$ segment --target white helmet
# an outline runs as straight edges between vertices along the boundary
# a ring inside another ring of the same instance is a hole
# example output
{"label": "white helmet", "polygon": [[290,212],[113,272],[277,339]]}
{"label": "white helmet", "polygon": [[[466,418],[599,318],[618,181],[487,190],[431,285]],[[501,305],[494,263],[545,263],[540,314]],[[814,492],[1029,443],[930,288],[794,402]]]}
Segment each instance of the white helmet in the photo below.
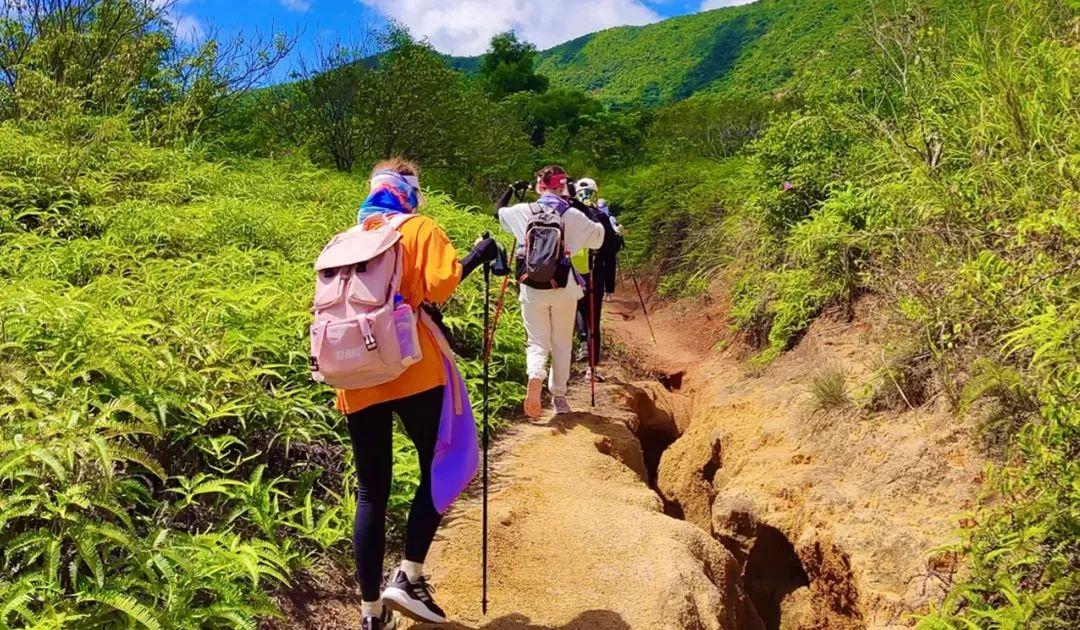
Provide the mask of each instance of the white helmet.
{"label": "white helmet", "polygon": [[598,187],[594,179],[588,178],[582,178],[576,182],[575,186],[579,200],[586,201],[590,199],[598,193]]}

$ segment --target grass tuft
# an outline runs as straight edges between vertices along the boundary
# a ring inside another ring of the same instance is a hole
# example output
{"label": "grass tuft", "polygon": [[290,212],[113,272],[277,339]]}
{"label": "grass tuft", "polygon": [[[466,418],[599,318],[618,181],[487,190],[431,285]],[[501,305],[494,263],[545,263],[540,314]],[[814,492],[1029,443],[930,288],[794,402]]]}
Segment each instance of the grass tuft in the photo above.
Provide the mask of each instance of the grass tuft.
{"label": "grass tuft", "polygon": [[846,408],[851,405],[851,400],[848,394],[846,373],[842,369],[836,368],[827,368],[813,378],[810,389],[815,401],[816,408],[822,410],[836,410]]}

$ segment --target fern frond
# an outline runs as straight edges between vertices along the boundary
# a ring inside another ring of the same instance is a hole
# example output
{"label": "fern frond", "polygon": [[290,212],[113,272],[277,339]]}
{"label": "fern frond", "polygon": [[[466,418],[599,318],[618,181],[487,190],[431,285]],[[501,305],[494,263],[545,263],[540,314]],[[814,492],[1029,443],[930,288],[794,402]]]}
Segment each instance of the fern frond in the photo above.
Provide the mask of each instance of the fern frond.
{"label": "fern frond", "polygon": [[108,483],[111,483],[113,476],[113,460],[110,448],[103,437],[97,434],[92,434],[87,437],[88,442],[94,447],[97,457],[97,462]]}
{"label": "fern frond", "polygon": [[119,444],[113,444],[112,449],[115,459],[136,463],[155,475],[163,481],[168,477],[164,469],[156,459],[148,453],[139,447]]}
{"label": "fern frond", "polygon": [[7,618],[14,612],[25,607],[32,599],[34,594],[38,587],[35,583],[33,578],[27,577],[13,584],[7,585],[0,583],[0,628],[7,628]]}
{"label": "fern frond", "polygon": [[110,607],[126,615],[133,621],[150,630],[161,630],[162,626],[152,610],[129,595],[108,591],[101,591],[85,595],[80,598],[85,601],[93,601]]}
{"label": "fern frond", "polygon": [[105,568],[95,542],[81,536],[77,536],[74,540],[78,556],[91,571],[94,577],[96,585],[100,588],[104,586],[105,582]]}
{"label": "fern frond", "polygon": [[46,465],[54,474],[57,479],[62,482],[66,481],[68,477],[67,470],[60,461],[50,452],[41,446],[30,451],[30,456]]}

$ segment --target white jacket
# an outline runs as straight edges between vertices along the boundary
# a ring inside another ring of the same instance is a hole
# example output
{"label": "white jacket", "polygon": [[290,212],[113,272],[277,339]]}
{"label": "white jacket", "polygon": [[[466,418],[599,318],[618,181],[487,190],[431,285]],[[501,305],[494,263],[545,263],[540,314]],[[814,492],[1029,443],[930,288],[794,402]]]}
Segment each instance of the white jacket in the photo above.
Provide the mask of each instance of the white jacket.
{"label": "white jacket", "polygon": [[[604,240],[604,226],[593,221],[580,211],[571,206],[562,216],[565,244],[571,256],[575,255],[582,249],[600,249]],[[521,285],[520,302],[547,302],[578,301],[584,294],[582,288],[572,277],[566,288],[542,289]],[[518,244],[524,242],[525,233],[532,216],[532,211],[529,203],[520,203],[510,207],[501,208],[498,213],[502,228],[514,236]]]}

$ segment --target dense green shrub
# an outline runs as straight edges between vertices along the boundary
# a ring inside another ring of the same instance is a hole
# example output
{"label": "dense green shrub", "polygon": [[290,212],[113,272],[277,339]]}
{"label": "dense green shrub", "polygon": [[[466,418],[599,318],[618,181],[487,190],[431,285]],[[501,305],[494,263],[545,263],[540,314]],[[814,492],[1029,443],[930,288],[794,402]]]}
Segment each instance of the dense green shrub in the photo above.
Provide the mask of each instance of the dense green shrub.
{"label": "dense green shrub", "polygon": [[[251,626],[254,618],[273,611],[265,593],[288,582],[290,573],[320,557],[346,557],[355,489],[343,424],[327,389],[310,382],[305,349],[313,259],[331,235],[349,225],[363,192],[362,180],[316,170],[303,164],[241,159],[210,163],[197,152],[151,149],[126,139],[126,127],[107,119],[85,122],[88,139],[73,146],[46,127],[29,132],[7,123],[0,129],[0,386],[0,624],[105,625],[136,623],[150,627]],[[446,315],[462,354],[465,375],[474,392],[479,380],[480,290],[474,278],[452,300]],[[521,326],[511,299],[496,346],[494,404],[496,411],[521,401]],[[463,249],[493,222],[432,191],[428,208]],[[392,519],[400,525],[419,475],[404,438],[397,440]]]}
{"label": "dense green shrub", "polygon": [[[861,48],[878,50],[842,79],[808,62],[796,110],[774,115],[760,136],[737,157],[709,164],[669,156],[664,164],[612,175],[609,188],[626,211],[632,250],[638,260],[656,265],[662,287],[705,272],[729,281],[732,324],[762,351],[755,360],[767,363],[792,344],[821,311],[831,305],[850,305],[861,292],[874,291],[894,307],[895,323],[907,332],[894,374],[907,405],[921,405],[935,387],[961,411],[972,413],[996,466],[989,475],[986,500],[973,510],[959,547],[971,571],[921,623],[928,627],[1074,627],[1080,620],[1080,503],[1077,491],[1080,468],[1080,276],[1075,253],[1080,250],[1080,105],[1075,77],[1080,76],[1075,4],[1057,0],[1001,0],[973,3],[909,2],[880,7],[862,26]],[[870,410],[894,404],[871,400]]]}
{"label": "dense green shrub", "polygon": [[649,153],[652,160],[684,161],[690,158],[703,158],[720,162],[735,156],[765,129],[771,112],[788,104],[764,100],[720,99],[701,97],[687,100],[659,110],[648,130]]}
{"label": "dense green shrub", "polygon": [[264,80],[289,51],[295,40],[279,32],[246,39],[240,34],[230,40],[206,38],[194,45],[184,42],[176,35],[169,13],[173,2],[157,0],[6,0],[0,12],[0,120],[52,120],[59,126],[78,121],[82,113],[123,117],[147,139],[162,144],[196,140],[204,127],[230,109],[236,99]]}

